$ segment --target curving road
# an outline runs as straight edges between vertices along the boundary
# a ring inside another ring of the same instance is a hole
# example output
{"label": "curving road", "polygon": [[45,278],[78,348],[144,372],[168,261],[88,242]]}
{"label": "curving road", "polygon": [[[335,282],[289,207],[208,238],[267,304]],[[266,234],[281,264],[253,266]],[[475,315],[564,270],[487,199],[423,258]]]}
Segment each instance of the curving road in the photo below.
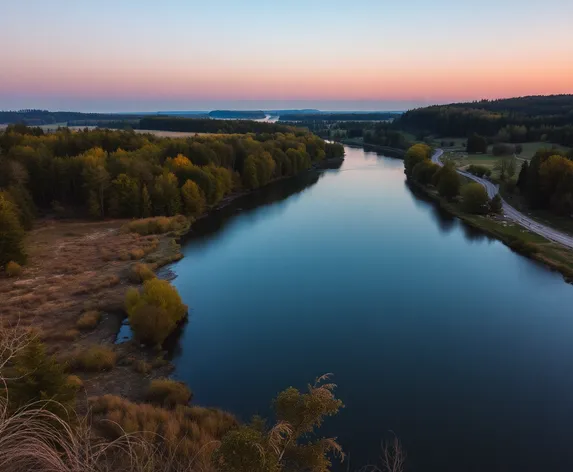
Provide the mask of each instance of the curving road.
{"label": "curving road", "polygon": [[[522,226],[528,230],[541,236],[549,240],[563,245],[573,250],[573,236],[561,232],[540,223],[528,217],[514,208],[502,199],[503,209],[503,213],[506,218]],[[467,172],[457,169],[458,173],[484,186],[490,199],[498,193],[498,186],[487,179],[481,178]],[[444,152],[438,148],[432,157],[432,161],[438,165],[443,166],[441,159]]]}

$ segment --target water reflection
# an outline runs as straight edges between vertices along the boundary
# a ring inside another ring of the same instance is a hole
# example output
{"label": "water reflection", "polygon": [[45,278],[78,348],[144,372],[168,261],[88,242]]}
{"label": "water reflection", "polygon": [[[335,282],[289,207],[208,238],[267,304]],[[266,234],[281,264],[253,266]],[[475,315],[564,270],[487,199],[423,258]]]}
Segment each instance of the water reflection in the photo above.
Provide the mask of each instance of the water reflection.
{"label": "water reflection", "polygon": [[[269,212],[259,212],[261,208],[270,206],[290,198],[292,203],[311,187],[317,183],[324,175],[337,172],[336,168],[322,171],[311,170],[297,177],[278,181],[254,192],[241,197],[223,208],[214,211],[206,217],[199,220],[195,223],[183,242],[193,241],[195,244],[210,243],[217,234],[221,232],[239,215],[250,223],[255,223],[259,217],[268,218]],[[282,212],[287,208],[282,205],[275,205],[273,212]]]}

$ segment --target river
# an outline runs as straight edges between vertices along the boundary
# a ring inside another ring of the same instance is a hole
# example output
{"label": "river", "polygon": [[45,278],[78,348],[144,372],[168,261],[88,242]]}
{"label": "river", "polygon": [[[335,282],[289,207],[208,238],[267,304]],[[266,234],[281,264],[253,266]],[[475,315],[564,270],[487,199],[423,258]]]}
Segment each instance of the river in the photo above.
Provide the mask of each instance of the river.
{"label": "river", "polygon": [[381,439],[395,432],[407,449],[409,470],[430,472],[493,471],[564,471],[573,469],[573,288],[555,274],[441,213],[434,204],[415,195],[405,184],[402,161],[348,147],[343,167],[273,184],[198,222],[183,248],[185,258],[171,267],[177,277],[173,282],[190,308],[190,318],[174,351],[175,376],[187,382],[194,392],[194,403],[228,409],[246,421],[254,413],[268,415],[271,399],[281,390],[291,385],[301,388],[323,373],[332,372],[345,408],[324,424],[324,433],[337,437],[350,457],[350,471],[378,460]]}

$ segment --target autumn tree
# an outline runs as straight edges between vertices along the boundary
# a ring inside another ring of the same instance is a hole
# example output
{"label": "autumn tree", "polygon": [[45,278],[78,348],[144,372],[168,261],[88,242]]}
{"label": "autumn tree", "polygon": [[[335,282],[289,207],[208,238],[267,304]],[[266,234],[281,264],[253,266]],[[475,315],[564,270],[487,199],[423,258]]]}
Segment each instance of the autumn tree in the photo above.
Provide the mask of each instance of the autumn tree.
{"label": "autumn tree", "polygon": [[181,212],[181,197],[178,185],[177,177],[172,172],[166,172],[156,177],[154,186],[153,197],[153,203],[155,207],[155,213],[159,215],[175,216]]}
{"label": "autumn tree", "polygon": [[141,202],[141,215],[143,218],[147,218],[151,216],[152,214],[152,204],[148,189],[146,185],[144,185],[142,189]]}
{"label": "autumn tree", "polygon": [[416,144],[410,147],[407,151],[404,158],[405,173],[407,177],[411,177],[414,167],[419,163],[425,160],[429,160],[431,157],[431,148],[427,144],[423,144],[419,143],[421,144]]}
{"label": "autumn tree", "polygon": [[117,178],[111,182],[110,212],[113,216],[126,217],[137,217],[140,213],[140,194],[138,182],[134,179],[125,174],[119,174]]}
{"label": "autumn tree", "polygon": [[184,213],[190,216],[196,217],[202,214],[205,208],[205,199],[197,184],[191,180],[187,180],[181,189]]}
{"label": "autumn tree", "polygon": [[316,438],[316,431],[322,424],[325,418],[337,414],[343,403],[334,396],[335,384],[325,383],[329,376],[323,376],[315,381],[314,385],[308,385],[308,392],[302,392],[292,386],[279,394],[272,404],[276,421],[272,428],[267,428],[264,422],[258,420],[228,433],[223,438],[213,457],[217,470],[228,472],[284,472],[293,470],[317,472],[329,472],[331,465],[331,454],[337,455],[344,460],[344,454],[334,438]]}

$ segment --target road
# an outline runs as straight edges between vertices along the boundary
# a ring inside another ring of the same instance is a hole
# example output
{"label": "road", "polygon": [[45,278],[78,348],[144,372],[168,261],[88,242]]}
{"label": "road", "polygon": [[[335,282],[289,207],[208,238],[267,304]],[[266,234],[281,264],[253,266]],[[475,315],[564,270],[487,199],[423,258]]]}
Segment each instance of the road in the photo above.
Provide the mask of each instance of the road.
{"label": "road", "polygon": [[[528,230],[541,236],[551,241],[558,243],[573,250],[573,236],[563,233],[548,226],[542,224],[530,218],[517,210],[502,199],[503,209],[503,213],[506,218],[522,226]],[[484,186],[490,199],[498,193],[498,186],[487,179],[481,178],[467,172],[457,169],[458,173]],[[432,157],[432,161],[438,165],[443,166],[441,159],[444,151],[438,148]]]}

